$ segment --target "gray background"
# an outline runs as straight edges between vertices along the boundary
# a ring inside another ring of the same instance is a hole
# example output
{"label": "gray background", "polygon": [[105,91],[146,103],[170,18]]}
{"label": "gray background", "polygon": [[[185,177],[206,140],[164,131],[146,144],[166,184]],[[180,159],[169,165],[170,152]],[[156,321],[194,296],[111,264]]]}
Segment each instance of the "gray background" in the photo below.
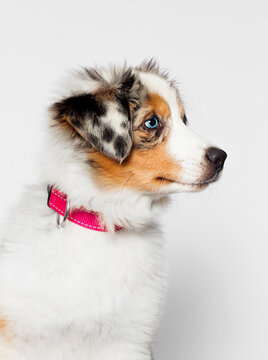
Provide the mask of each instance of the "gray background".
{"label": "gray background", "polygon": [[268,24],[267,2],[255,1],[108,1],[2,1],[0,12],[1,59],[0,76],[1,105],[0,110],[1,195],[0,208],[0,221],[4,220],[8,205],[16,201],[25,184],[35,182],[38,151],[42,138],[43,114],[56,78],[75,65],[105,64],[109,62],[122,63],[126,58],[133,66],[146,57],[156,56],[179,82],[190,124],[193,129],[225,149],[229,155],[222,179],[203,193],[174,195],[172,206],[161,218],[166,233],[170,288],[161,327],[155,343],[155,358],[169,360],[268,360],[268,286],[267,172],[267,137],[268,53],[267,46]]}

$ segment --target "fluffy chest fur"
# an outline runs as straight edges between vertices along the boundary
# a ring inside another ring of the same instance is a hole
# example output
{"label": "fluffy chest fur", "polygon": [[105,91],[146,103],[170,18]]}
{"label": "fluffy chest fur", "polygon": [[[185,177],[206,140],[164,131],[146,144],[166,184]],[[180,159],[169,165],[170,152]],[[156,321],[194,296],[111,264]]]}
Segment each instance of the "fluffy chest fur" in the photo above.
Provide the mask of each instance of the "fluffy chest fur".
{"label": "fluffy chest fur", "polygon": [[[121,231],[113,234],[91,231],[70,223],[62,230],[56,228],[56,217],[52,210],[46,207],[45,200],[40,205],[40,210],[35,208],[27,214],[23,214],[20,221],[20,213],[14,214],[17,220],[16,233],[16,240],[9,236],[2,244],[1,261],[4,277],[7,278],[5,290],[1,299],[8,298],[9,306],[14,302],[14,307],[19,308],[21,303],[23,308],[28,309],[30,313],[26,314],[28,324],[30,314],[35,312],[41,316],[36,321],[39,326],[49,324],[49,312],[51,314],[53,324],[57,313],[59,324],[66,326],[73,321],[76,322],[85,321],[85,315],[96,316],[96,320],[111,313],[116,314],[116,310],[125,303],[126,297],[132,298],[144,284],[148,280],[148,276],[157,275],[161,272],[162,241],[158,230],[150,227],[140,232]],[[30,201],[25,195],[24,202]],[[42,221],[46,214],[48,219]],[[26,302],[28,306],[22,304]]]}
{"label": "fluffy chest fur", "polygon": [[[16,219],[16,229],[10,234],[10,224],[6,227],[8,235],[2,240],[0,289],[1,295],[0,306],[8,323],[7,331],[15,343],[19,337],[21,342],[33,342],[35,337],[52,344],[56,339],[63,342],[72,343],[76,337],[87,338],[87,346],[95,346],[104,339],[113,338],[116,333],[126,333],[128,337],[137,336],[138,332],[133,325],[134,319],[145,337],[152,333],[157,319],[158,308],[162,300],[164,288],[163,281],[164,277],[162,255],[162,241],[158,231],[151,227],[139,232],[121,231],[113,234],[90,231],[69,222],[64,230],[57,229],[55,225],[55,213],[46,206],[45,198],[46,194],[43,187],[24,195],[23,204],[34,204],[31,210],[24,209],[22,204],[14,215]],[[156,305],[151,307],[152,300]]]}

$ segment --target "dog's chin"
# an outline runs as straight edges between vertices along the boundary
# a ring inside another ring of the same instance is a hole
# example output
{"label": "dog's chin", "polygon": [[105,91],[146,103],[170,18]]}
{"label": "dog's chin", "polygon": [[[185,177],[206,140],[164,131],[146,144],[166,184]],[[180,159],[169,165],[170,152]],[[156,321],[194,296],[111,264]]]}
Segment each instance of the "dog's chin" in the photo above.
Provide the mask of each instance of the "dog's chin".
{"label": "dog's chin", "polygon": [[204,184],[190,184],[175,182],[170,182],[164,186],[162,186],[158,193],[167,194],[172,194],[184,192],[198,192],[203,190],[207,188],[209,184],[208,183]]}
{"label": "dog's chin", "polygon": [[200,180],[195,182],[184,182],[163,177],[159,177],[155,180],[160,181],[163,183],[163,187],[160,192],[168,193],[189,192],[198,192],[204,190],[211,184],[217,181],[219,177],[220,173],[218,172],[209,178]]}

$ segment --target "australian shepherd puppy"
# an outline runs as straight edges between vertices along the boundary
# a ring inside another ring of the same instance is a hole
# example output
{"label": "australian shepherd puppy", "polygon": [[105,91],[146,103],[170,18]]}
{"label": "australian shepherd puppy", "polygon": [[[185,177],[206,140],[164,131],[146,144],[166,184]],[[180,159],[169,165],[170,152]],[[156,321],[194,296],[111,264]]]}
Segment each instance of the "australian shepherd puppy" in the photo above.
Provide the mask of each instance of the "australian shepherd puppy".
{"label": "australian shepherd puppy", "polygon": [[0,360],[151,360],[151,342],[158,324],[160,311],[165,292],[165,273],[163,263],[163,240],[158,227],[160,217],[170,194],[188,191],[195,192],[203,189],[216,180],[224,164],[226,153],[189,130],[183,103],[176,87],[154,62],[148,61],[137,67],[84,68],[71,74],[61,83],[61,87],[49,109],[47,123],[47,142],[42,154],[39,185],[28,188],[17,207],[10,213],[10,220],[2,230],[0,242]]}

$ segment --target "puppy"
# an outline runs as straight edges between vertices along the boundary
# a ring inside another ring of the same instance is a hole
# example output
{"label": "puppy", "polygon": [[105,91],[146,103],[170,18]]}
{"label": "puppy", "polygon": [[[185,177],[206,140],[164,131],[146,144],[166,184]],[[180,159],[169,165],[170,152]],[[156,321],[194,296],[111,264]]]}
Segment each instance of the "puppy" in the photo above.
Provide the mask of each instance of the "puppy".
{"label": "puppy", "polygon": [[165,272],[163,264],[163,240],[158,227],[160,215],[167,203],[168,196],[173,193],[202,190],[217,179],[226,158],[226,153],[190,131],[181,98],[174,84],[155,62],[149,61],[137,67],[84,68],[69,75],[63,82],[48,111],[46,143],[42,153],[39,185],[28,188],[3,230],[0,242],[0,360],[151,360],[151,343],[158,324],[161,307],[165,293]]}

